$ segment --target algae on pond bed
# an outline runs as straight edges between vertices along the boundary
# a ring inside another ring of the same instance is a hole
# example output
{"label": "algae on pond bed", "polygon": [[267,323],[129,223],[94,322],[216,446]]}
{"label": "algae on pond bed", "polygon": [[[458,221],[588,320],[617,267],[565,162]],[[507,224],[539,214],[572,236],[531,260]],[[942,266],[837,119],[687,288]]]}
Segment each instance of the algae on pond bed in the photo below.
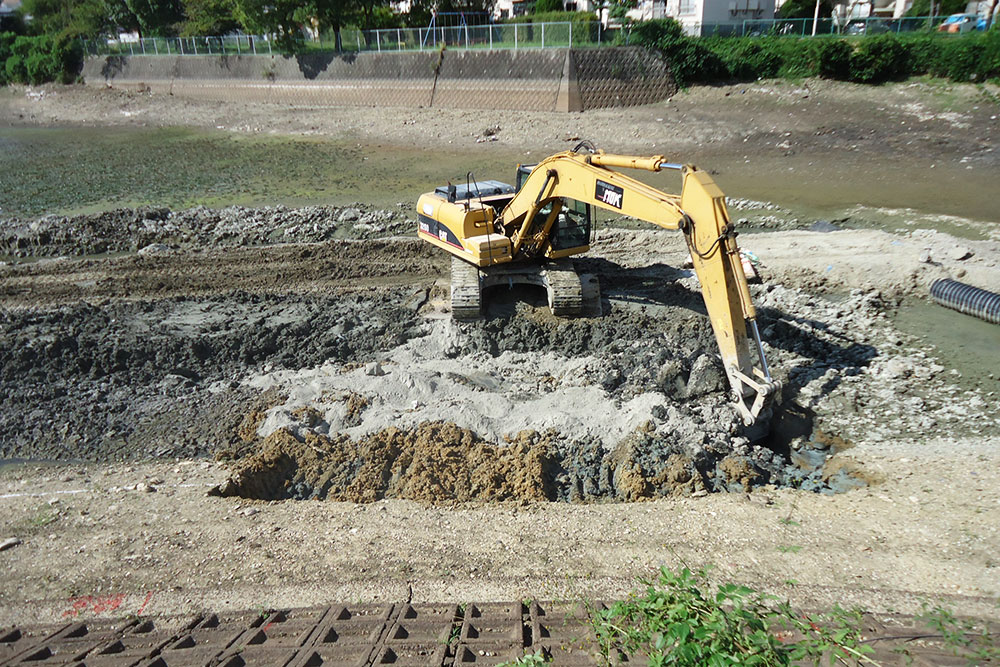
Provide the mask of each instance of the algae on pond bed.
{"label": "algae on pond bed", "polygon": [[[35,217],[52,213],[71,214],[146,205],[182,208],[193,206],[346,204],[360,202],[381,207],[414,202],[419,194],[471,170],[478,173],[496,172],[485,156],[461,159],[444,151],[373,146],[314,137],[243,136],[231,133],[174,128],[161,129],[55,128],[1,128],[0,133],[0,172],[3,176],[3,200],[0,216]],[[516,157],[505,162],[512,173]]]}

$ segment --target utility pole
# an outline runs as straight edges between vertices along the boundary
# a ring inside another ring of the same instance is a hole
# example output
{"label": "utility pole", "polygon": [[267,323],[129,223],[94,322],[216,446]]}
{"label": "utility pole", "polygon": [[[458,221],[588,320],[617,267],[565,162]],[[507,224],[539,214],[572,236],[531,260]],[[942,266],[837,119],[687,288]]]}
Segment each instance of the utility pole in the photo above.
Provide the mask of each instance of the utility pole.
{"label": "utility pole", "polygon": [[812,31],[812,36],[815,37],[817,33],[817,27],[820,8],[821,0],[816,0],[813,20]]}

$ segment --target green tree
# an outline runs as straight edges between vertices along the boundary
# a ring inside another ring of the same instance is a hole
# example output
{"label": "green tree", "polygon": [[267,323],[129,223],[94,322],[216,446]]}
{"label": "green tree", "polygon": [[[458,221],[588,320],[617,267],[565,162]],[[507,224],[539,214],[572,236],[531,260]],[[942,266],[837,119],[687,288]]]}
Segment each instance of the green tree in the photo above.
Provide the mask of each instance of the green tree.
{"label": "green tree", "polygon": [[[964,12],[966,7],[966,0],[934,0],[934,15],[941,16]],[[906,16],[911,17],[922,17],[931,15],[931,0],[915,0],[910,9],[906,12]]]}
{"label": "green tree", "polygon": [[[787,0],[781,7],[779,14],[780,18],[802,18],[813,19],[816,4],[815,0]],[[833,9],[833,4],[832,0],[820,0],[819,16],[822,18],[827,18],[831,16]]]}
{"label": "green tree", "polygon": [[185,18],[179,29],[182,36],[217,35],[228,33],[239,28],[240,24],[234,17],[234,0],[183,0],[183,11]]}
{"label": "green tree", "polygon": [[608,15],[611,19],[623,24],[630,23],[626,13],[632,9],[636,8],[638,4],[638,0],[605,0],[600,6],[608,11]]}
{"label": "green tree", "polygon": [[434,0],[414,0],[411,4],[409,12],[403,16],[403,20],[406,26],[411,27],[428,27],[434,10]]}
{"label": "green tree", "polygon": [[291,50],[297,49],[302,27],[307,25],[320,32],[329,30],[334,32],[338,51],[341,47],[340,29],[356,16],[357,5],[355,0],[308,0],[304,2],[297,0],[234,0],[234,17],[247,32],[271,34],[282,47]]}
{"label": "green tree", "polygon": [[537,14],[556,11],[562,11],[564,8],[563,0],[537,0],[532,11],[533,14]]}
{"label": "green tree", "polygon": [[125,4],[135,17],[142,36],[160,36],[176,34],[177,25],[183,18],[182,8],[180,0],[125,0]]}
{"label": "green tree", "polygon": [[83,36],[92,37],[106,31],[109,26],[108,16],[103,0],[25,0],[20,10],[23,14],[32,16],[31,31],[37,34],[62,35],[72,37]]}
{"label": "green tree", "polygon": [[401,16],[393,12],[389,6],[375,6],[373,7],[362,7],[362,10],[357,19],[359,27],[365,30],[385,29],[403,27]]}
{"label": "green tree", "polygon": [[126,0],[104,0],[103,4],[105,12],[109,25],[126,32],[141,32],[141,27],[139,23],[138,18],[132,11],[128,5]]}

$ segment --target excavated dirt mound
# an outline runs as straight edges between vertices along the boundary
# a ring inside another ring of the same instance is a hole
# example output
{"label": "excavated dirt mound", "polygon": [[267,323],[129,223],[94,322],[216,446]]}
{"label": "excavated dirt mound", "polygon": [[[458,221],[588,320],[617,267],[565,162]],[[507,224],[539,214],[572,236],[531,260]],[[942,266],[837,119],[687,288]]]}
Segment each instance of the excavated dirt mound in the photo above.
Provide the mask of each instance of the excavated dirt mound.
{"label": "excavated dirt mound", "polygon": [[449,423],[434,422],[406,431],[391,427],[355,442],[343,435],[333,438],[309,433],[301,442],[287,431],[277,431],[263,441],[252,455],[242,461],[231,479],[213,490],[214,494],[266,500],[324,498],[355,502],[370,502],[386,498],[402,498],[428,502],[467,501],[574,501],[607,498],[630,501],[646,498],[697,493],[710,489],[750,489],[759,473],[746,459],[723,458],[714,469],[701,470],[686,456],[663,449],[653,465],[640,451],[650,443],[627,442],[612,452],[602,452],[599,447],[569,447],[555,435],[524,431],[505,444],[488,444],[471,431]]}

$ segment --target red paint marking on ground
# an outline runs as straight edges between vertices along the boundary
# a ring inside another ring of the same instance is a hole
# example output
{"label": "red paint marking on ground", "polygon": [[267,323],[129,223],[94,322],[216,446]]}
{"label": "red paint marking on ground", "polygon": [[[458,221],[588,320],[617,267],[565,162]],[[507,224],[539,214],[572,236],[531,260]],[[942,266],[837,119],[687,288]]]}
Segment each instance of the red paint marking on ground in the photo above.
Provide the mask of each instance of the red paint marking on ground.
{"label": "red paint marking on ground", "polygon": [[142,615],[146,607],[152,599],[153,595],[153,591],[148,591],[145,599],[137,611],[137,615]]}
{"label": "red paint marking on ground", "polygon": [[270,621],[272,622],[269,622],[260,630],[266,634],[267,630],[274,624],[274,621]]}
{"label": "red paint marking on ground", "polygon": [[84,612],[91,612],[96,615],[117,610],[121,605],[125,599],[125,594],[114,594],[105,596],[85,596],[73,597],[69,599],[70,608],[63,612],[62,617],[75,617]]}
{"label": "red paint marking on ground", "polygon": [[83,611],[89,608],[92,599],[91,596],[83,596],[69,598],[70,608],[63,612],[62,617],[78,616]]}

